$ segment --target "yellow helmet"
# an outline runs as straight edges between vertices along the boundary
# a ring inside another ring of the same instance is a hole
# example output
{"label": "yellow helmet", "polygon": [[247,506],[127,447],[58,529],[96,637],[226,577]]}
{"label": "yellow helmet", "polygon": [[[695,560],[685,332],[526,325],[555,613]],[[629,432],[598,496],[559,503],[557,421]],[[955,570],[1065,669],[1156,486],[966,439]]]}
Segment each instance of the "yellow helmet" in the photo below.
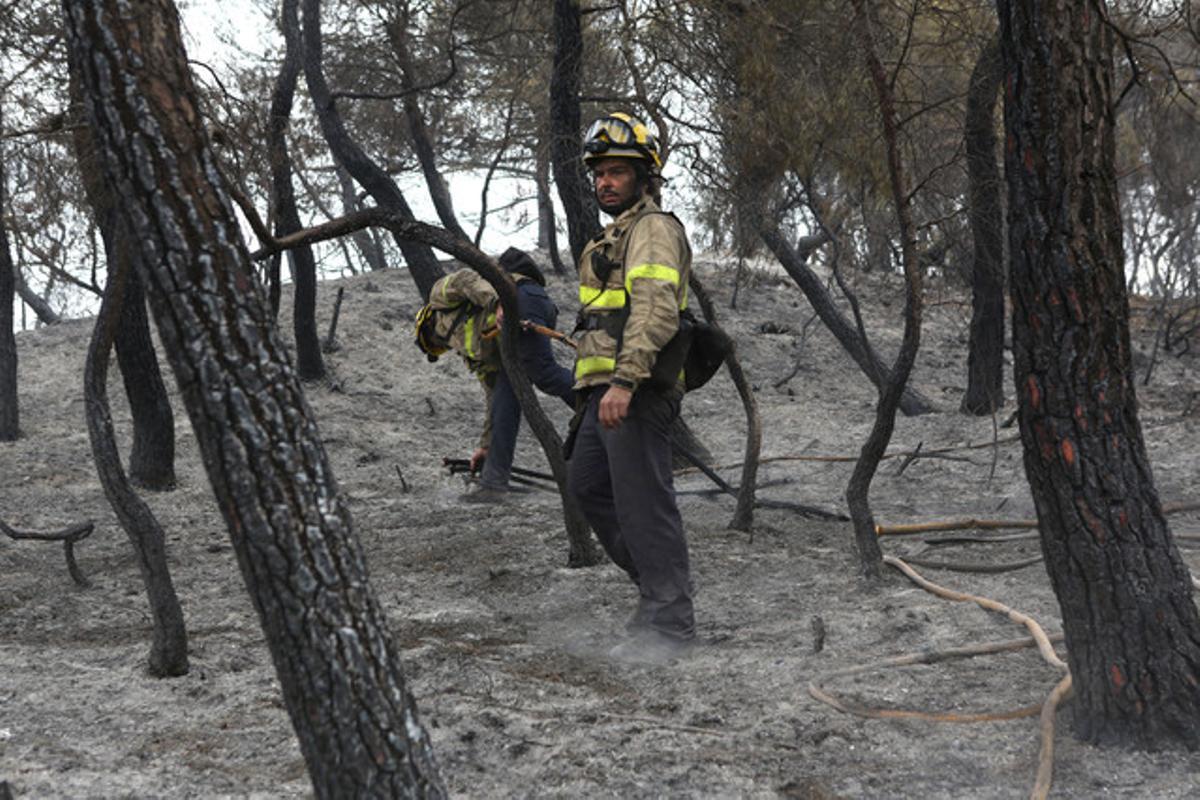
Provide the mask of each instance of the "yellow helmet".
{"label": "yellow helmet", "polygon": [[417,312],[415,328],[415,342],[419,349],[426,354],[428,361],[434,362],[447,351],[448,347],[445,343],[438,341],[434,331],[435,323],[434,310],[431,304],[427,303]]}
{"label": "yellow helmet", "polygon": [[646,161],[651,172],[656,174],[663,166],[656,139],[641,120],[625,112],[613,112],[594,121],[583,138],[583,162],[588,167],[594,161],[605,158],[631,158]]}

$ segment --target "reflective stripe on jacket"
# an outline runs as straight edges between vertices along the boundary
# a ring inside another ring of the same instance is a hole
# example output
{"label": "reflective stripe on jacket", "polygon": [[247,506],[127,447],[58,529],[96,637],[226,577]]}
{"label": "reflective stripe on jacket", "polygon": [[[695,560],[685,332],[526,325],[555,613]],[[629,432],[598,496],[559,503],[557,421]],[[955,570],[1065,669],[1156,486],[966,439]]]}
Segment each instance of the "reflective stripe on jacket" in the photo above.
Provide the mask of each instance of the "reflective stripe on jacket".
{"label": "reflective stripe on jacket", "polygon": [[436,336],[462,357],[471,371],[479,376],[497,371],[501,364],[497,337],[484,338],[483,334],[495,328],[498,299],[495,291],[485,279],[471,268],[463,268],[436,281],[430,292],[430,304],[436,312],[434,332]]}
{"label": "reflective stripe on jacket", "polygon": [[[691,253],[683,227],[674,216],[662,212],[648,195],[613,221],[585,246],[579,264],[581,319],[588,329],[577,336],[576,389],[608,383],[616,376],[635,386],[649,375],[658,352],[677,331],[679,310],[686,307],[688,279],[691,267]],[[629,307],[619,354],[615,337],[600,320],[624,312],[628,298]],[[613,265],[607,277],[603,275],[605,263]]]}

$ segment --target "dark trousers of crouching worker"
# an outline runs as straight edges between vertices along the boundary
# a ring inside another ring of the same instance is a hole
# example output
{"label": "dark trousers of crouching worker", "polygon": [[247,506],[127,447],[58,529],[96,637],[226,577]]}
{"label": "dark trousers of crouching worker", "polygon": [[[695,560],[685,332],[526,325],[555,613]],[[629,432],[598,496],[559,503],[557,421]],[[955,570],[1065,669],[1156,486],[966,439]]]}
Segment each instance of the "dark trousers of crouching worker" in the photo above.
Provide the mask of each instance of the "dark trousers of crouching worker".
{"label": "dark trousers of crouching worker", "polygon": [[[507,373],[502,368],[493,389],[490,410],[492,429],[488,452],[480,478],[480,487],[504,489],[508,486],[521,420],[521,409]],[[549,339],[531,331],[521,331],[518,340],[518,352],[527,376],[533,385],[548,395],[557,397],[569,406],[574,407],[573,377],[571,371],[556,362]],[[523,282],[518,285],[518,299],[521,318],[552,328],[557,324],[557,309],[542,287],[532,282]]]}
{"label": "dark trousers of crouching worker", "polygon": [[598,407],[606,385],[587,391],[585,412],[580,424],[569,464],[569,488],[611,560],[629,574],[641,593],[632,627],[645,626],[675,639],[691,640],[695,633],[688,549],[673,488],[670,428],[680,409],[680,395],[643,389],[634,393],[628,415],[615,430],[605,429],[598,421]]}

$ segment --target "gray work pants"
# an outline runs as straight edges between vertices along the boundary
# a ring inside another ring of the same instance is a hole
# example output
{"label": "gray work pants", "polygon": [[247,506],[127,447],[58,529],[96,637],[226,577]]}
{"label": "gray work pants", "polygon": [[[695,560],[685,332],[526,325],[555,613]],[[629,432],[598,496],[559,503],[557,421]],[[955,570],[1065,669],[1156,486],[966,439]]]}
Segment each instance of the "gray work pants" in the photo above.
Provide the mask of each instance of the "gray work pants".
{"label": "gray work pants", "polygon": [[603,428],[598,421],[598,407],[606,385],[588,391],[586,406],[569,463],[569,488],[611,560],[625,571],[637,585],[641,595],[635,620],[664,634],[681,639],[692,639],[695,633],[688,549],[674,493],[669,430],[680,408],[680,395],[643,389],[634,393],[628,416],[615,431]]}

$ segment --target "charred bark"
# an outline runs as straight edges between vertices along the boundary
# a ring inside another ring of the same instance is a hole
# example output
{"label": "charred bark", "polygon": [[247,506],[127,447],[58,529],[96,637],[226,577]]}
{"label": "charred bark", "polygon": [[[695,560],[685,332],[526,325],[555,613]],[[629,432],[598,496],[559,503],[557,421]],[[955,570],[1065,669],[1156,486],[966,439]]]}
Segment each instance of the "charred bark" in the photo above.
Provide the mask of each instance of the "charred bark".
{"label": "charred bark", "polygon": [[[292,162],[286,138],[296,85],[301,65],[301,45],[298,11],[299,0],[284,0],[282,10],[285,53],[273,90],[267,130],[268,150],[272,176],[273,206],[276,212],[275,232],[278,237],[302,229],[292,181]],[[310,381],[321,379],[326,373],[316,324],[316,263],[311,247],[301,246],[288,253],[294,285],[293,308],[293,331],[295,343],[297,370],[301,380]]]}
{"label": "charred bark", "polygon": [[1155,487],[1138,417],[1129,336],[1129,313],[1116,172],[1112,45],[1113,28],[1104,3],[1051,4],[1028,0],[1000,0],[999,6],[1005,67],[1006,177],[1008,186],[1010,275],[1016,388],[1025,466],[1036,509],[1046,567],[1061,608],[1075,695],[1072,705],[1077,736],[1089,742],[1149,748],[1200,746],[1200,623],[1188,572],[1170,534]]}
{"label": "charred bark", "polygon": [[[880,390],[891,381],[892,373],[871,345],[860,337],[857,328],[840,313],[818,276],[810,269],[778,230],[764,227],[759,233],[785,270],[796,282],[822,321],[873,384]],[[906,385],[901,392],[900,409],[905,415],[914,416],[933,412],[933,404],[917,390]]]}
{"label": "charred bark", "polygon": [[874,424],[857,460],[846,490],[846,498],[853,523],[862,572],[869,578],[879,577],[882,554],[869,501],[869,487],[894,431],[895,417],[919,347],[922,313],[922,274],[915,241],[916,230],[912,220],[911,197],[898,146],[899,129],[892,86],[876,52],[872,25],[863,0],[855,0],[854,4],[859,18],[857,27],[863,47],[867,67],[876,91],[891,191],[901,243],[902,261],[905,278],[905,311],[902,343],[893,366],[879,387],[879,396]]}
{"label": "charred bark", "polygon": [[559,251],[557,224],[550,179],[551,166],[548,145],[539,145],[535,167],[535,177],[538,213],[538,246],[548,252],[553,267],[557,275],[566,275],[567,271]]}
{"label": "charred bark", "polygon": [[[123,472],[111,479],[118,487],[110,497],[128,505],[136,504],[123,499],[129,491],[123,485],[127,480],[135,486],[153,491],[169,491],[176,486],[174,417],[150,332],[143,286],[134,263],[141,255],[116,209],[112,188],[104,178],[99,164],[92,132],[83,124],[73,125],[72,143],[84,190],[102,238],[108,270],[108,284],[119,281],[122,289],[111,305],[119,315],[114,335],[117,358],[132,418],[133,438],[128,464],[128,476]],[[143,537],[133,531],[158,527],[147,509],[125,515],[136,528],[125,527],[136,542]],[[82,114],[78,73],[73,63],[70,68],[69,87],[74,113]],[[108,414],[107,387],[108,349],[103,352],[99,390],[104,415]]]}
{"label": "charred bark", "polygon": [[123,319],[122,305],[126,302],[126,279],[131,261],[118,259],[110,264],[104,295],[90,342],[84,372],[84,393],[87,427],[99,479],[108,500],[130,540],[137,558],[153,621],[153,636],[148,662],[149,672],[156,677],[179,676],[188,673],[187,635],[182,611],[167,562],[165,534],[155,515],[133,490],[121,465],[107,394],[107,377],[110,353]]}
{"label": "charred bark", "polygon": [[[320,0],[303,0],[303,62],[307,85],[324,135],[336,159],[380,206],[394,211],[404,220],[413,220],[414,216],[398,185],[362,149],[350,135],[336,107],[324,73],[322,58]],[[427,298],[434,282],[444,273],[430,247],[416,242],[396,240],[422,298]]]}
{"label": "charred bark", "polygon": [[1004,404],[1003,377],[1004,319],[1003,225],[1001,196],[1002,184],[996,157],[995,107],[1003,74],[1003,62],[998,38],[993,38],[983,49],[971,75],[968,91],[965,125],[965,145],[968,174],[968,212],[973,237],[972,304],[968,358],[968,383],[961,405],[963,413],[986,415],[998,411]]}
{"label": "charred bark", "polygon": [[195,430],[204,463],[273,658],[287,706],[318,797],[444,796],[430,745],[400,671],[385,614],[368,581],[365,560],[298,379],[256,281],[229,197],[223,190],[182,47],[177,15],[169,0],[72,0],[64,2],[69,44],[83,72],[84,95],[106,176],[124,201],[119,207],[144,256],[139,260],[161,336]]}
{"label": "charred bark", "polygon": [[[6,192],[5,158],[0,150],[0,442],[16,440],[19,436],[19,411],[17,385],[18,358],[15,338],[13,312],[16,284],[16,272],[12,257],[3,213],[7,203]],[[2,121],[2,108],[0,108],[0,121]]]}
{"label": "charred bark", "polygon": [[550,83],[550,139],[554,178],[565,213],[573,262],[577,262],[587,241],[601,229],[594,196],[581,161],[581,120],[580,93],[584,46],[578,0],[553,0],[554,60]]}
{"label": "charred bark", "polygon": [[[140,278],[132,267],[122,266],[127,272],[120,322],[116,331],[115,348],[133,423],[133,440],[129,457],[129,480],[134,486],[153,491],[168,491],[176,487],[174,416],[151,337],[144,290]],[[131,259],[139,256],[130,250],[126,255]],[[131,264],[119,258],[112,264]]]}
{"label": "charred bark", "polygon": [[34,313],[40,323],[44,325],[53,325],[61,322],[61,317],[49,304],[46,300],[35,292],[25,281],[14,262],[14,277],[16,290],[21,299]]}

